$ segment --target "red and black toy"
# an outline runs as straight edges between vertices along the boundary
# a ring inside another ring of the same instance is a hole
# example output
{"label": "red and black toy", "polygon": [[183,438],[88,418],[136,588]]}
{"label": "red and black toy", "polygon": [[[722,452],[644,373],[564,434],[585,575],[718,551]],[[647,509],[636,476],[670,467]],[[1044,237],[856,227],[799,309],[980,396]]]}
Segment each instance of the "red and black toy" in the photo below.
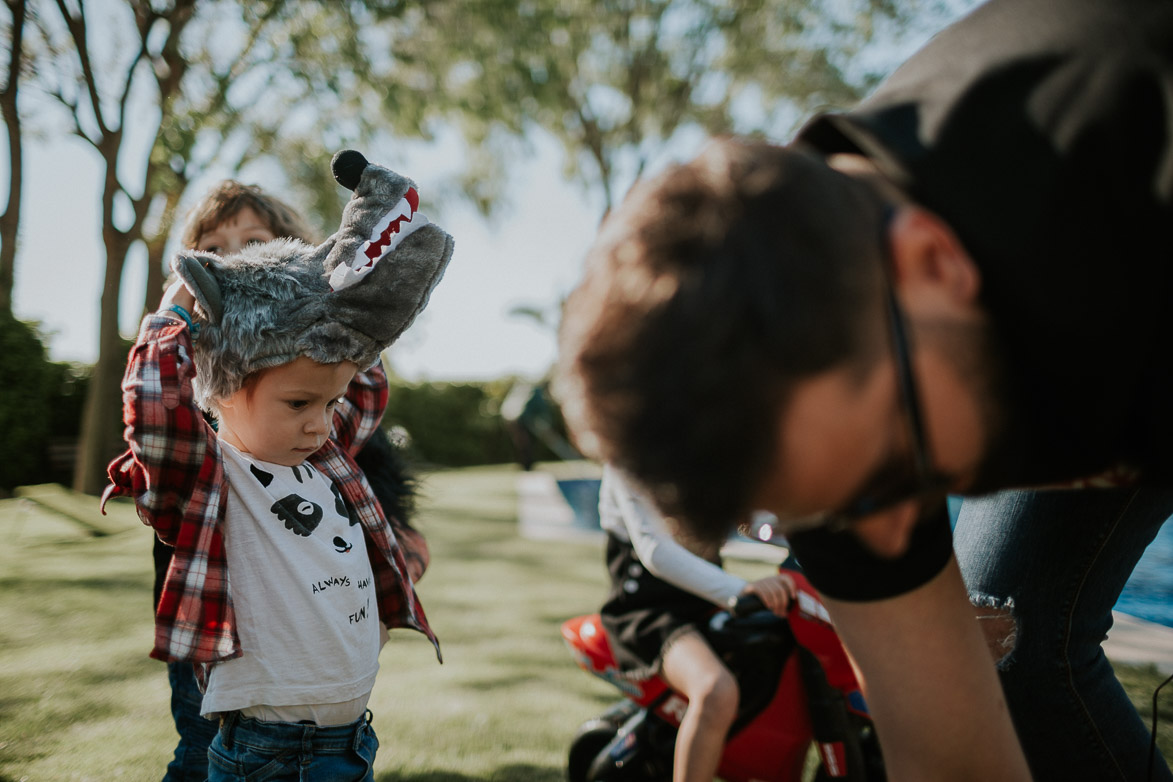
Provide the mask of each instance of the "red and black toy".
{"label": "red and black toy", "polygon": [[[794,571],[797,596],[785,620],[765,611],[756,597],[741,598],[731,610],[715,612],[703,634],[735,676],[741,691],[739,714],[730,731],[717,776],[726,782],[799,782],[810,746],[814,742],[822,762],[816,778],[873,782],[886,779],[877,743],[855,671],[815,592],[803,575]],[[621,676],[597,614],[568,619],[562,626],[563,637],[580,667],[621,689],[626,698],[582,725],[569,748],[569,782],[659,782],[671,779],[675,735],[688,701],[658,677],[635,683]]]}

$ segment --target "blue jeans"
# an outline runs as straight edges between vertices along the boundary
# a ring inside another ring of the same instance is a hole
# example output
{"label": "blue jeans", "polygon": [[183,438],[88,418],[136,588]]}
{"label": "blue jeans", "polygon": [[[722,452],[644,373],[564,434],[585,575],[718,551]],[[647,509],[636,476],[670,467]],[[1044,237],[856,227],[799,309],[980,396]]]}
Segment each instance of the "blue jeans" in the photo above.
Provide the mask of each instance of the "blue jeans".
{"label": "blue jeans", "polygon": [[349,725],[322,727],[311,724],[267,722],[241,717],[236,713],[226,715],[208,753],[209,782],[373,782],[373,764],[379,742],[371,725],[369,710],[366,716]]}
{"label": "blue jeans", "polygon": [[[970,597],[983,619],[987,635],[1006,642],[995,651],[1006,698],[1033,774],[1037,780],[1146,780],[1150,733],[1118,681],[1100,645],[1112,624],[1111,612],[1132,570],[1173,509],[1173,491],[1150,489],[1107,489],[1074,491],[1010,491],[963,501],[953,541]],[[1173,780],[1158,751],[1152,779]]]}
{"label": "blue jeans", "polygon": [[200,716],[202,696],[196,681],[191,663],[168,663],[168,676],[171,686],[171,709],[179,740],[162,782],[205,782],[208,775],[208,748],[217,731],[217,723]]}

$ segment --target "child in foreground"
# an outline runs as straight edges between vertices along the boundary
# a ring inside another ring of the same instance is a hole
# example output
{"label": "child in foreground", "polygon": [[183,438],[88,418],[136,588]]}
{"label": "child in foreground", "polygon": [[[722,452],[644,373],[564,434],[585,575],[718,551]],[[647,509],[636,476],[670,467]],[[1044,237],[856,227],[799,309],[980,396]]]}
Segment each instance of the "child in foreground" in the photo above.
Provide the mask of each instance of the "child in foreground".
{"label": "child in foreground", "polygon": [[673,768],[673,782],[711,782],[718,769],[727,734],[737,714],[739,695],[737,682],[697,629],[718,608],[728,608],[729,600],[745,593],[757,594],[770,611],[783,617],[796,593],[791,576],[779,572],[750,583],[722,569],[718,547],[689,549],[673,533],[648,500],[631,488],[620,471],[607,464],[600,489],[600,519],[607,536],[607,560],[612,582],[611,593],[599,614],[622,672],[636,680],[658,674],[689,701],[677,735]]}
{"label": "child in foreground", "polygon": [[[157,607],[155,658],[196,663],[206,688],[201,712],[221,724],[209,752],[209,779],[295,779],[370,780],[377,743],[366,709],[387,627],[412,627],[436,642],[413,590],[404,551],[352,458],[377,427],[387,399],[387,380],[377,358],[423,307],[452,253],[452,239],[415,211],[418,200],[412,183],[349,152],[335,159],[335,175],[356,193],[344,212],[341,231],[317,249],[299,241],[278,241],[247,248],[228,259],[205,253],[181,253],[172,266],[181,278],[168,289],[158,312],[145,319],[123,383],[129,454],[112,463],[109,494],[133,494],[139,514],[176,551]],[[201,407],[217,418],[218,431],[204,422]]]}
{"label": "child in foreground", "polygon": [[[313,233],[301,215],[291,206],[258,187],[225,179],[210,189],[190,211],[181,232],[180,241],[183,249],[210,252],[223,256],[235,254],[248,246],[282,238],[314,242]],[[377,428],[355,457],[404,551],[412,583],[417,582],[428,565],[428,548],[423,536],[410,525],[412,483],[401,455],[381,428]],[[179,738],[162,782],[205,782],[208,772],[208,748],[217,731],[217,724],[201,717],[202,695],[195,679],[192,663],[171,661],[167,666],[171,695],[171,712]],[[158,605],[166,575],[170,567],[174,549],[155,536],[153,550],[155,577],[153,606]]]}

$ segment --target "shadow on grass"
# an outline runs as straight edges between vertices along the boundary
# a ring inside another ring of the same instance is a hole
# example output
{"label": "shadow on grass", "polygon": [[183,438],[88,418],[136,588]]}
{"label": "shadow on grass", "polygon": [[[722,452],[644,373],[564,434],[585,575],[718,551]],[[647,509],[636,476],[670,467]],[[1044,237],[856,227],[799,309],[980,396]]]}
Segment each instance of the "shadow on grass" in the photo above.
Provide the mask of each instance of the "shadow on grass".
{"label": "shadow on grass", "polygon": [[[488,779],[492,782],[564,782],[566,775],[565,769],[554,769],[526,764],[514,764],[499,767],[493,771]],[[476,777],[454,772],[437,770],[417,773],[390,772],[377,776],[377,782],[486,782],[485,777],[481,776]],[[1,778],[0,782],[14,782]]]}
{"label": "shadow on grass", "polygon": [[[0,725],[5,725],[11,735],[33,736],[42,730],[50,730],[56,725],[102,720],[117,716],[122,710],[117,701],[109,698],[109,692],[132,682],[137,682],[153,674],[153,666],[140,657],[122,656],[103,661],[101,665],[86,664],[75,668],[76,662],[65,658],[54,661],[36,674],[23,673],[18,676],[0,674],[0,692],[6,693],[0,699]],[[12,752],[13,746],[0,741],[0,748]]]}
{"label": "shadow on grass", "polygon": [[75,578],[25,576],[0,578],[0,588],[7,592],[23,592],[36,595],[51,593],[54,588],[76,589],[108,596],[110,592],[115,590],[137,594],[143,591],[144,580],[141,574],[129,574],[124,576],[111,575],[103,576],[86,576]]}

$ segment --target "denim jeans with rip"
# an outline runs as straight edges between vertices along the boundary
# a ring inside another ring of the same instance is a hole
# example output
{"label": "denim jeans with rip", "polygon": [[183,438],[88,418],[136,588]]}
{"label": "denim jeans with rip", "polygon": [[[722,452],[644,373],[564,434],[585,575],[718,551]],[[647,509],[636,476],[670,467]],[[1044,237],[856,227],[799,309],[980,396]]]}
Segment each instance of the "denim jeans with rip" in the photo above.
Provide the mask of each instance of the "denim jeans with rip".
{"label": "denim jeans with rip", "polygon": [[[955,530],[954,545],[966,585],[997,664],[1009,707],[1034,777],[1040,780],[1147,780],[1150,733],[1118,681],[1101,645],[1112,624],[1112,610],[1137,562],[1173,510],[1173,490],[1143,489],[1012,491],[964,500]],[[1173,780],[1159,752],[1155,754],[1152,779]]]}

